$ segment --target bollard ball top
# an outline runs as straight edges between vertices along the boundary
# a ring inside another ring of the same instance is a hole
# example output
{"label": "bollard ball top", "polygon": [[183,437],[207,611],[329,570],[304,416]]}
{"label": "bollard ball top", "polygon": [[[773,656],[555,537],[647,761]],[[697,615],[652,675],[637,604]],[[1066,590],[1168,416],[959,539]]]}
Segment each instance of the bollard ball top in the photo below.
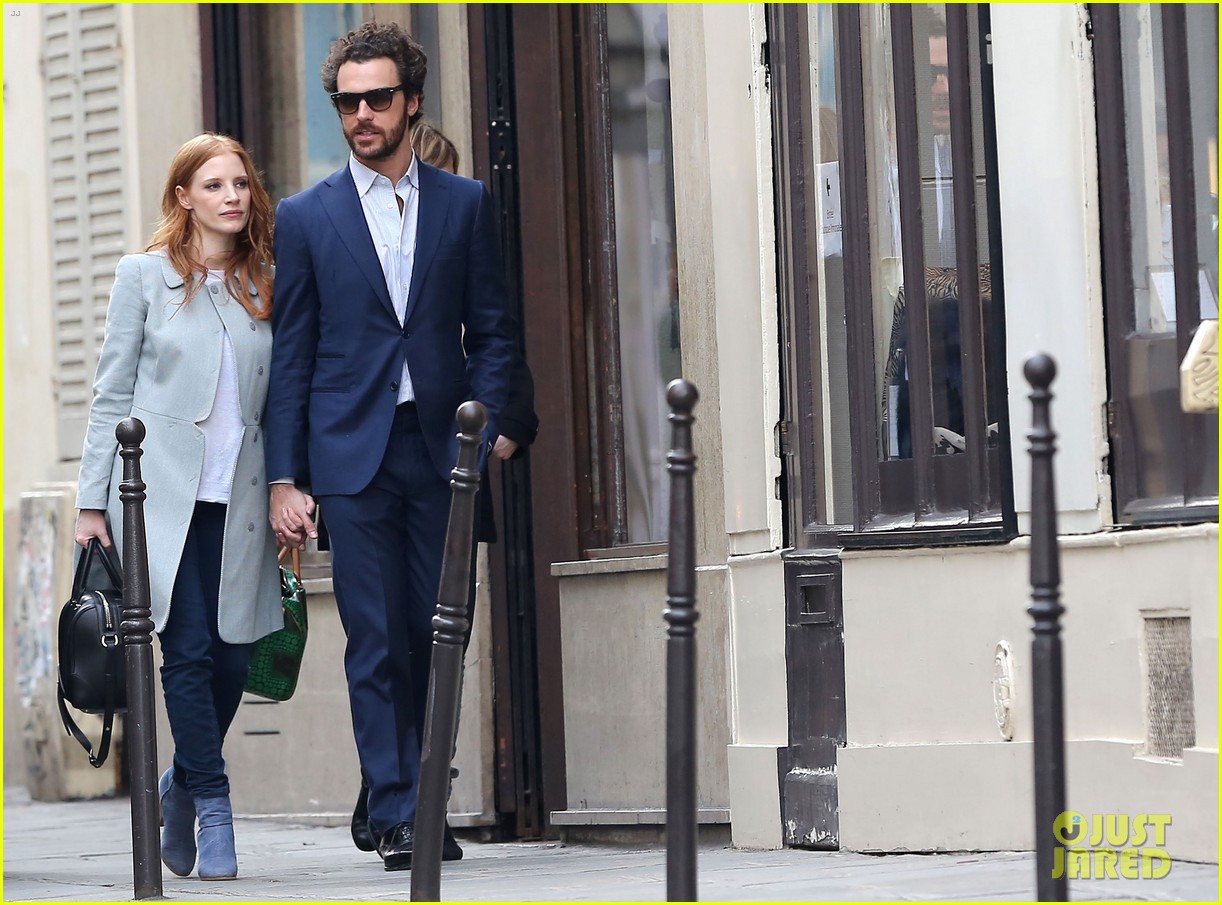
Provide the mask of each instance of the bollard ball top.
{"label": "bollard ball top", "polygon": [[1038,351],[1027,358],[1024,365],[1024,374],[1028,382],[1034,389],[1043,390],[1047,389],[1053,381],[1057,372],[1056,362],[1050,355]]}
{"label": "bollard ball top", "polygon": [[456,413],[456,420],[461,431],[468,434],[479,434],[487,424],[487,411],[483,405],[477,401],[468,401],[460,405]]}
{"label": "bollard ball top", "polygon": [[691,412],[699,398],[699,393],[694,384],[682,378],[677,378],[668,384],[666,396],[668,403],[672,409],[678,412]]}
{"label": "bollard ball top", "polygon": [[119,422],[114,433],[121,446],[128,447],[139,446],[147,434],[144,424],[138,419],[134,417],[128,417]]}

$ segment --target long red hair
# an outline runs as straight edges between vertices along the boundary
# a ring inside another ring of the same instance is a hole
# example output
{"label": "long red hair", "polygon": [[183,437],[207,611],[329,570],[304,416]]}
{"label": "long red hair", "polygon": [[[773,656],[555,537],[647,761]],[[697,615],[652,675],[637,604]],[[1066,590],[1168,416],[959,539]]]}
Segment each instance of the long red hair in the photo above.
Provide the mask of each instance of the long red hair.
{"label": "long red hair", "polygon": [[[235,238],[235,246],[226,263],[224,275],[226,285],[237,289],[238,302],[256,319],[265,320],[271,317],[273,284],[272,275],[273,252],[272,247],[273,214],[269,197],[245,148],[230,136],[207,132],[191,139],[181,146],[173,158],[164,188],[162,200],[162,218],[146,250],[166,249],[171,264],[189,286],[183,304],[189,302],[202,286],[207,273],[206,264],[196,259],[192,244],[194,228],[191,214],[178,203],[176,186],[188,187],[196,172],[212,158],[229,153],[237,154],[246,170],[251,194],[251,209],[244,229]],[[249,291],[248,281],[255,285],[261,305],[256,305]]]}

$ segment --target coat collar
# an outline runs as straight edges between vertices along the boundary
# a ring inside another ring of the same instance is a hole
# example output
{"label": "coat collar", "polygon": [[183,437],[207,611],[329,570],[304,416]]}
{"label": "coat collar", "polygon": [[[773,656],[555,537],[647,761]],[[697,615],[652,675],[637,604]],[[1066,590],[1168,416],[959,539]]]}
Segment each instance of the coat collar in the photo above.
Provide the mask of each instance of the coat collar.
{"label": "coat collar", "polygon": [[[161,262],[162,277],[168,289],[180,289],[185,283],[183,276],[175,270],[165,249],[159,248],[150,253],[159,258]],[[248,291],[252,297],[258,296],[257,287],[253,281],[247,280]]]}

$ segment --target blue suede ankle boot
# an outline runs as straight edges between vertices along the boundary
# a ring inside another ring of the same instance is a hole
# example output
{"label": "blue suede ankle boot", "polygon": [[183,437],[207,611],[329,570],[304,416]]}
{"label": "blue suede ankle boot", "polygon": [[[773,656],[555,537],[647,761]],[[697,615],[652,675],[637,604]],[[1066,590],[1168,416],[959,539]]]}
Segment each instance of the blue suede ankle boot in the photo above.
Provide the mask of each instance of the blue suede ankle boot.
{"label": "blue suede ankle boot", "polygon": [[182,877],[189,876],[195,865],[197,852],[196,848],[195,827],[196,809],[191,797],[184,787],[174,782],[172,765],[161,775],[158,785],[163,830],[161,834],[161,857],[164,864],[176,875]]}
{"label": "blue suede ankle boot", "polygon": [[228,796],[210,798],[196,798],[194,802],[199,821],[198,842],[198,874],[202,880],[217,880],[234,879],[237,875],[237,863],[232,822],[232,809]]}

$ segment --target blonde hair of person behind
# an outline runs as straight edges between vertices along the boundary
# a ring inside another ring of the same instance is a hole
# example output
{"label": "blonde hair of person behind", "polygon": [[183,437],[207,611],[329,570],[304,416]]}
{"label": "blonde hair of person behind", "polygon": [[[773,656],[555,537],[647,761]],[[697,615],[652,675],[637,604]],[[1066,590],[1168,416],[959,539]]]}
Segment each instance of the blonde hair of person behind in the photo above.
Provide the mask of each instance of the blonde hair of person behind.
{"label": "blonde hair of person behind", "polygon": [[[224,276],[226,285],[236,288],[238,301],[252,317],[262,320],[270,319],[272,307],[272,242],[273,214],[269,197],[245,148],[230,136],[207,132],[192,138],[181,146],[172,160],[164,188],[161,206],[162,218],[146,250],[166,249],[171,265],[189,286],[182,304],[189,302],[202,287],[207,273],[206,265],[195,258],[192,246],[193,230],[191,214],[179,204],[175,190],[177,186],[188,187],[195,174],[206,162],[219,155],[234,153],[239,157],[246,171],[250,189],[251,207],[245,228],[235,238],[235,247],[225,265]],[[248,281],[254,284],[262,305],[256,305],[249,291]]]}
{"label": "blonde hair of person behind", "polygon": [[459,162],[459,156],[455,145],[439,130],[422,119],[414,125],[411,134],[411,145],[422,161],[453,173],[457,173]]}

